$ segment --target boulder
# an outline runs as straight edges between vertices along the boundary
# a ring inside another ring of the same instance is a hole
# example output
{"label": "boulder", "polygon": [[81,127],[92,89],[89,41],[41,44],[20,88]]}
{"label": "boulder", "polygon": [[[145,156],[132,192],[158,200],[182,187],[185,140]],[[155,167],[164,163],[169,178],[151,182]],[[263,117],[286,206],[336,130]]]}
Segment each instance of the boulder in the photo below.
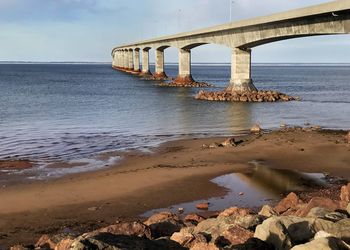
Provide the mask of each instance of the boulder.
{"label": "boulder", "polygon": [[274,209],[277,213],[281,214],[285,212],[289,209],[294,207],[301,203],[302,203],[297,195],[293,192],[290,193],[276,205]]}
{"label": "boulder", "polygon": [[303,207],[297,211],[296,211],[295,215],[303,217],[307,215],[310,211],[311,209],[316,207],[320,207],[333,211],[339,208],[339,202],[332,200],[328,198],[322,197],[314,197],[309,201],[305,207]]}
{"label": "boulder", "polygon": [[189,222],[194,225],[196,226],[200,222],[206,219],[204,217],[194,213],[190,214],[189,214],[185,216],[184,221],[185,223]]}
{"label": "boulder", "polygon": [[180,230],[181,231],[173,234],[170,239],[177,242],[182,246],[187,247],[185,248],[190,248],[194,245],[198,243],[207,243],[207,241],[204,235],[200,234],[194,234],[193,232],[193,228],[184,228]]}
{"label": "boulder", "polygon": [[249,238],[245,243],[237,245],[235,245],[229,249],[236,250],[275,250],[275,248],[270,244],[257,238]]}
{"label": "boulder", "polygon": [[172,250],[178,250],[186,249],[176,242],[167,239],[151,240],[150,239],[133,236],[123,235],[116,235],[108,233],[101,233],[91,237],[85,237],[81,236],[75,239],[71,245],[71,250],[84,250],[88,249],[101,250],[124,250],[128,249],[137,250],[142,250],[146,249],[159,250],[167,249]]}
{"label": "boulder", "polygon": [[226,209],[218,215],[220,216],[218,217],[238,216],[245,216],[251,213],[252,213],[251,209],[245,208],[232,207],[227,209]]}
{"label": "boulder", "polygon": [[211,243],[197,243],[193,245],[190,249],[191,250],[220,250],[215,244]]}
{"label": "boulder", "polygon": [[278,215],[278,214],[272,207],[268,205],[264,205],[261,209],[258,214],[260,215],[268,218],[274,216]]}
{"label": "boulder", "polygon": [[331,213],[327,213],[324,217],[324,218],[332,221],[335,222],[339,221],[343,219],[347,219],[348,217],[347,213],[339,212],[329,212]]}
{"label": "boulder", "polygon": [[327,250],[341,250],[350,249],[350,247],[345,243],[341,240],[337,238],[333,237],[329,237],[325,238],[321,238],[315,239],[305,244],[295,246],[290,250],[308,250],[312,249]]}
{"label": "boulder", "polygon": [[51,235],[45,234],[41,236],[35,245],[36,248],[55,249],[58,243],[66,239],[73,239],[77,236],[75,235],[62,233],[62,234]]}
{"label": "boulder", "polygon": [[151,230],[151,234],[153,238],[157,238],[165,236],[170,236],[175,232],[179,232],[184,225],[183,223],[176,214],[169,212],[162,212],[151,216],[143,223],[148,226],[149,226]]}
{"label": "boulder", "polygon": [[330,210],[325,208],[319,207],[313,207],[315,208],[311,208],[306,217],[317,218],[324,218],[326,214],[330,213],[332,211]]}
{"label": "boulder", "polygon": [[348,215],[350,215],[350,204],[349,202],[346,208],[346,212],[347,210]]}
{"label": "boulder", "polygon": [[228,245],[233,245],[242,244],[246,242],[249,238],[253,237],[254,233],[253,232],[242,227],[237,225],[234,225],[222,233],[221,236],[224,240],[225,241],[229,243]]}
{"label": "boulder", "polygon": [[127,235],[132,236],[143,237],[151,239],[151,231],[150,227],[140,222],[118,222],[118,223],[93,231],[89,233],[83,234],[87,237],[91,237],[100,233],[108,233],[116,235]]}
{"label": "boulder", "polygon": [[350,183],[348,183],[348,184],[341,187],[340,198],[341,201],[347,203],[349,203],[350,201]]}
{"label": "boulder", "polygon": [[71,246],[74,241],[73,239],[65,239],[61,241],[56,245],[57,246],[53,249],[58,250],[70,250],[71,248]]}
{"label": "boulder", "polygon": [[272,217],[267,219],[260,225],[258,225],[255,231],[254,237],[258,238],[271,244],[277,249],[290,249],[293,245],[309,241],[313,237],[315,233],[313,226],[313,224],[316,219],[310,218],[301,218],[293,216],[282,216],[280,217]]}

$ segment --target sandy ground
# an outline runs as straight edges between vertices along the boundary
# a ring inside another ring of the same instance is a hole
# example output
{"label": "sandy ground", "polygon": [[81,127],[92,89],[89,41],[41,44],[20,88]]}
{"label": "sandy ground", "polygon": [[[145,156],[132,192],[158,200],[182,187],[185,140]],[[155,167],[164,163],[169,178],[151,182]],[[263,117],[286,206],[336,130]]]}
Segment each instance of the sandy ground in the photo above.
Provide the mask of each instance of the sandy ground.
{"label": "sandy ground", "polygon": [[21,183],[0,189],[0,248],[19,243],[30,244],[43,233],[53,233],[68,229],[79,232],[86,231],[110,224],[120,219],[133,218],[148,210],[161,207],[167,207],[174,204],[223,195],[225,190],[208,181],[217,176],[242,170],[250,166],[249,161],[258,160],[274,168],[292,169],[308,172],[327,172],[333,175],[350,179],[350,145],[344,138],[345,132],[337,131],[316,131],[296,129],[285,129],[262,135],[252,135],[235,139],[245,141],[236,147],[222,147],[211,149],[203,149],[201,145],[216,142],[222,142],[225,138],[190,139],[171,142],[165,144],[158,148],[154,154],[145,154],[134,152],[125,154],[124,159],[117,165],[105,170],[68,176],[55,180],[32,183]]}

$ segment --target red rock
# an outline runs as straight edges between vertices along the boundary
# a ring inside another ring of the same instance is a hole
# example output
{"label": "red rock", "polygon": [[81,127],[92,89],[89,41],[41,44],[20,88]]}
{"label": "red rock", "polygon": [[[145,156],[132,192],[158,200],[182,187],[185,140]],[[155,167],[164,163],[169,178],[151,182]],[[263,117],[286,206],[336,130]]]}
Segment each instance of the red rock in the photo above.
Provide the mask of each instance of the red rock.
{"label": "red rock", "polygon": [[290,193],[276,205],[274,209],[277,213],[281,214],[285,212],[289,209],[297,205],[301,202],[298,197],[294,192],[292,192]]}
{"label": "red rock", "polygon": [[36,247],[40,248],[44,248],[55,249],[55,248],[57,244],[57,242],[54,242],[49,235],[45,234],[41,236],[35,245]]}
{"label": "red rock", "polygon": [[198,203],[197,205],[196,203],[196,208],[200,210],[208,210],[209,206],[209,203]]}
{"label": "red rock", "polygon": [[313,197],[306,205],[306,206],[296,211],[295,215],[302,217],[304,217],[309,213],[311,209],[315,207],[319,207],[331,210],[332,211],[333,211],[339,208],[339,202],[331,200],[332,199],[321,197]]}
{"label": "red rock", "polygon": [[170,239],[177,242],[181,245],[187,248],[191,248],[193,246],[198,243],[207,243],[207,241],[203,234],[192,234],[194,233],[190,232],[194,230],[190,228],[183,228],[180,232],[176,232],[172,235]]}
{"label": "red rock", "polygon": [[71,244],[75,241],[72,239],[65,239],[61,241],[56,245],[57,246],[53,249],[58,250],[70,250],[71,248]]}
{"label": "red rock", "polygon": [[219,248],[212,243],[197,243],[193,245],[190,249],[191,250],[219,250]]}
{"label": "red rock", "polygon": [[204,220],[205,220],[205,218],[197,214],[189,214],[184,218],[184,222],[185,221],[195,222],[198,223]]}
{"label": "red rock", "polygon": [[348,183],[348,184],[341,187],[340,198],[341,201],[347,203],[349,203],[350,201],[350,183]]}
{"label": "red rock", "polygon": [[99,229],[96,230],[89,233],[85,234],[87,237],[91,237],[98,234],[103,233],[108,233],[116,235],[123,235],[132,236],[143,237],[151,239],[151,229],[147,226],[144,224],[140,222],[122,222],[112,225]]}
{"label": "red rock", "polygon": [[252,232],[248,230],[237,225],[234,225],[234,226],[227,230],[222,233],[222,236],[227,240],[233,245],[241,244],[245,243],[248,239],[254,236],[254,232]]}
{"label": "red rock", "polygon": [[179,219],[178,215],[168,212],[162,212],[152,216],[147,220],[143,223],[151,228],[152,238],[157,238],[165,236],[170,236],[175,232],[179,232],[184,225],[183,222]]}
{"label": "red rock", "polygon": [[232,207],[225,210],[219,214],[219,217],[238,216],[245,216],[253,212],[249,209],[245,208]]}

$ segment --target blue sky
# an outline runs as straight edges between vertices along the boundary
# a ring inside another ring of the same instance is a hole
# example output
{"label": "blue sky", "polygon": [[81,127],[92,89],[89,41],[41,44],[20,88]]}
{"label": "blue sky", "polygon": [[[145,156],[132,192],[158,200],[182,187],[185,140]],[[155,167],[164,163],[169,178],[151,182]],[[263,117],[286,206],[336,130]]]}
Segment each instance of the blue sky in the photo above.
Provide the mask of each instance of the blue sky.
{"label": "blue sky", "polygon": [[[136,1],[126,0],[0,0],[0,61],[88,61],[105,62],[110,61],[110,50],[116,45],[199,28],[221,24],[229,21],[229,0],[140,0]],[[305,38],[274,43],[254,48],[253,53],[253,62],[350,62],[350,36],[336,36]],[[329,1],[325,0],[235,0],[233,6],[233,20],[240,20],[274,13]],[[206,45],[194,49],[192,59],[196,62],[230,62],[230,49],[214,45]],[[177,49],[168,49],[165,56],[167,62],[177,62]],[[151,53],[151,61],[155,57]]]}

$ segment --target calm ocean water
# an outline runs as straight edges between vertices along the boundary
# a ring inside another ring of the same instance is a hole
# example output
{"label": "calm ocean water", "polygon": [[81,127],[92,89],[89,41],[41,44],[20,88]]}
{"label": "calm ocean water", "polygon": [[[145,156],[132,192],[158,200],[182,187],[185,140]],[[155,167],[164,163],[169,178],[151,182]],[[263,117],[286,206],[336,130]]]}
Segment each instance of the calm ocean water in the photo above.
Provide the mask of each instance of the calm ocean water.
{"label": "calm ocean water", "polygon": [[[171,139],[187,136],[216,135],[228,135],[246,132],[254,123],[259,122],[263,128],[273,129],[279,127],[281,122],[292,125],[315,124],[328,128],[350,129],[350,66],[341,65],[308,66],[292,65],[288,66],[270,65],[253,67],[253,77],[255,85],[261,89],[271,89],[302,97],[302,101],[285,103],[226,103],[199,101],[192,99],[198,89],[187,89],[159,87],[156,82],[141,80],[137,77],[113,70],[106,64],[0,64],[0,159],[31,159],[38,163],[36,170],[1,173],[8,175],[24,175],[29,178],[42,178],[48,176],[59,176],[66,173],[91,170],[110,164],[95,157],[101,153],[136,148],[146,148]],[[193,65],[193,75],[195,79],[215,84],[215,89],[223,89],[229,80],[230,69],[229,65]],[[77,162],[86,162],[90,164],[70,169],[46,169],[47,164],[60,161]],[[165,70],[169,76],[176,76],[178,66],[168,65]]]}

